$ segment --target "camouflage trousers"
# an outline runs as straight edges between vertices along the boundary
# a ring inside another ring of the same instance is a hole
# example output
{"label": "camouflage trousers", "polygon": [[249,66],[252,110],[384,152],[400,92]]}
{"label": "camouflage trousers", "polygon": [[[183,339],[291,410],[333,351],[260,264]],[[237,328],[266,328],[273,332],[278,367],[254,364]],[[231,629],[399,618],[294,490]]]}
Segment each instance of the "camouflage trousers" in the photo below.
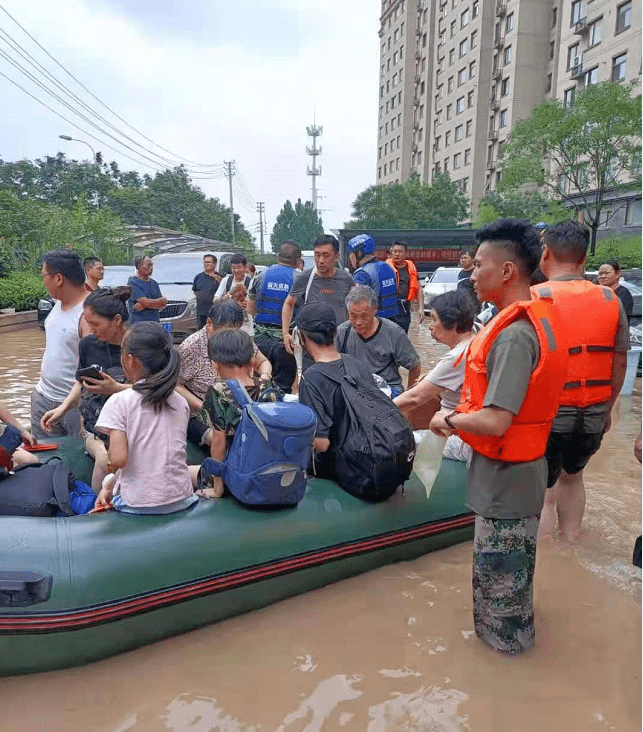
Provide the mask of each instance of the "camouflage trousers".
{"label": "camouflage trousers", "polygon": [[520,653],[533,645],[535,635],[533,601],[533,583],[536,555],[536,544],[539,516],[516,519],[491,519],[476,515],[473,560],[473,607],[475,632],[478,636],[496,650],[511,655]]}

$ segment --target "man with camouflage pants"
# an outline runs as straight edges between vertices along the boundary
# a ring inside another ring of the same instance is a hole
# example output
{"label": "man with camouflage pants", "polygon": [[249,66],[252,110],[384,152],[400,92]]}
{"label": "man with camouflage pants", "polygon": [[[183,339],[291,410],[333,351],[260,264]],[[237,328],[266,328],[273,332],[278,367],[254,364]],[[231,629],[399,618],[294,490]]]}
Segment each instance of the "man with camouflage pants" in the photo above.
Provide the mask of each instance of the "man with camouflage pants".
{"label": "man with camouflage pants", "polygon": [[473,563],[474,626],[477,635],[497,651],[514,655],[530,648],[534,641],[533,583],[538,525],[544,498],[547,475],[545,449],[561,393],[567,358],[566,349],[556,346],[554,303],[549,299],[531,301],[530,280],[540,258],[539,234],[529,223],[508,219],[480,228],[476,237],[480,243],[471,279],[479,300],[494,302],[500,313],[470,342],[461,403],[455,412],[439,411],[431,420],[431,430],[445,436],[457,432],[473,449],[469,478],[469,505],[476,514]]}

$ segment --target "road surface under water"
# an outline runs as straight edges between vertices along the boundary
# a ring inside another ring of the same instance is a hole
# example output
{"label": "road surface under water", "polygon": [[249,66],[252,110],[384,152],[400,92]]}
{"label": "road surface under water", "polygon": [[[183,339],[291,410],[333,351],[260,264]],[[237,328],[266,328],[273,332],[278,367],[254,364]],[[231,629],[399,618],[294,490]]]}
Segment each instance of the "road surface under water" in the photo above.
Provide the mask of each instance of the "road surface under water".
{"label": "road surface under water", "polygon": [[[632,731],[641,729],[641,572],[630,565],[633,540],[640,533],[641,471],[631,452],[641,418],[640,379],[633,397],[622,398],[612,428],[587,471],[588,504],[582,539],[573,546],[553,540],[539,544],[535,586],[537,645],[524,656],[510,659],[492,651],[474,637],[471,613],[471,543],[467,543],[375,571],[272,606],[79,669],[0,680],[0,730],[68,732],[342,732],[577,732]],[[35,329],[2,335],[0,343],[0,397],[27,422],[30,390],[36,380],[43,343],[42,331]],[[412,327],[412,335],[427,371],[444,350],[433,342],[426,327]]]}

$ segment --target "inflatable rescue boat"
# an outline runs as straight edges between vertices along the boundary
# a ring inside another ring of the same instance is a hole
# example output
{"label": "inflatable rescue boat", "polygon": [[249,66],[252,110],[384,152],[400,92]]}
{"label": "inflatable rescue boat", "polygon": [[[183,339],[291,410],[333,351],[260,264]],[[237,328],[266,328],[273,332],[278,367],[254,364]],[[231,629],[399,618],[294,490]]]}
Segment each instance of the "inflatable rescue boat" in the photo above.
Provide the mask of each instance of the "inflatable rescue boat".
{"label": "inflatable rescue boat", "polygon": [[[0,517],[0,675],[25,674],[82,665],[266,605],[393,562],[412,559],[427,552],[473,538],[473,515],[466,507],[467,468],[464,463],[444,459],[429,488],[414,472],[403,488],[386,501],[374,505],[361,502],[330,481],[310,479],[304,499],[293,509],[248,509],[231,497],[214,500],[202,500],[186,511],[170,515],[129,515],[111,511],[99,514],[60,518]],[[92,465],[78,440],[60,441],[58,453],[79,479],[89,482]]]}

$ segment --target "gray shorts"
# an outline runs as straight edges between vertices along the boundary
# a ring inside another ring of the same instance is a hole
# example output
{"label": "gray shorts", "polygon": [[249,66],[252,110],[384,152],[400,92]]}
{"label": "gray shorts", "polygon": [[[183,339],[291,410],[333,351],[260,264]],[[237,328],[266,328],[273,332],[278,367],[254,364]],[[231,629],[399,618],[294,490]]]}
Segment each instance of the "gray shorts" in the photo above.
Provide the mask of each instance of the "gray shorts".
{"label": "gray shorts", "polygon": [[35,389],[34,389],[31,395],[31,433],[40,441],[45,443],[49,441],[54,437],[69,436],[76,436],[80,434],[80,413],[77,407],[66,413],[59,422],[55,424],[51,433],[47,433],[43,431],[40,425],[41,418],[46,412],[59,406],[61,403],[47,398]]}

